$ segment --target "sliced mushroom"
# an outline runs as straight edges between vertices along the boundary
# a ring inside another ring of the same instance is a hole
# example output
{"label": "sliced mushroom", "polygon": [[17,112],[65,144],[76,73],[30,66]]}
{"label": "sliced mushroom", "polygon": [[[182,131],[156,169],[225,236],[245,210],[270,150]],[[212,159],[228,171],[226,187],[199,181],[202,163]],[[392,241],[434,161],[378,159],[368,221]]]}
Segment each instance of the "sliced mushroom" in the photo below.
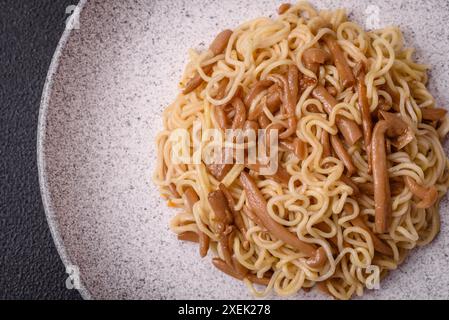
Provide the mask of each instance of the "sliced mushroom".
{"label": "sliced mushroom", "polygon": [[[200,74],[197,71],[194,76],[188,81],[183,91],[183,94],[186,95],[190,93],[200,86],[204,81]],[[208,65],[208,66],[203,67],[203,71],[206,75],[210,76],[213,70],[213,66],[212,65]]]}
{"label": "sliced mushroom", "polygon": [[235,115],[233,119],[232,126],[232,130],[242,129],[246,120],[246,110],[245,106],[240,98],[233,98],[232,105],[235,111]]}
{"label": "sliced mushroom", "polygon": [[390,223],[392,209],[391,204],[391,196],[388,171],[385,136],[394,137],[400,136],[402,134],[408,129],[408,125],[399,117],[392,117],[388,116],[385,120],[382,120],[377,123],[374,129],[372,141],[372,163],[374,186],[375,216],[375,231],[378,233],[384,233],[388,231]]}
{"label": "sliced mushroom", "polygon": [[185,233],[178,234],[178,240],[183,241],[185,241],[197,243],[199,242],[199,237],[197,233],[193,232],[183,232]]}
{"label": "sliced mushroom", "polygon": [[[291,177],[287,170],[280,165],[278,163],[278,168],[275,174],[267,176],[272,178],[279,183],[288,184]],[[262,165],[258,164],[250,165],[248,163],[247,167],[251,170],[260,174],[262,168],[266,168],[267,166]]]}
{"label": "sliced mushroom", "polygon": [[269,80],[260,80],[255,83],[251,88],[244,100],[245,106],[249,109],[254,99],[258,96],[264,91],[268,89],[268,88],[272,86],[273,82]]}
{"label": "sliced mushroom", "polygon": [[356,68],[357,86],[359,105],[360,110],[362,118],[362,125],[364,137],[364,141],[368,159],[368,172],[371,172],[371,150],[370,146],[372,137],[372,132],[373,128],[370,110],[370,106],[368,100],[367,93],[367,89],[365,83],[365,67],[363,63],[359,63],[359,64]]}
{"label": "sliced mushroom", "polygon": [[226,158],[226,153],[224,148],[221,153],[221,158],[217,159],[213,159],[215,160],[211,163],[206,165],[206,167],[209,173],[213,176],[219,181],[222,181],[233,167],[233,164],[227,163]]}
{"label": "sliced mushroom", "polygon": [[263,113],[259,116],[258,121],[260,128],[265,129],[270,126],[271,122],[269,118]]}
{"label": "sliced mushroom", "polygon": [[323,147],[323,151],[322,158],[324,159],[331,156],[332,154],[332,150],[329,137],[329,133],[325,130],[323,130],[320,139],[321,143]]}
{"label": "sliced mushroom", "polygon": [[258,122],[254,121],[246,120],[243,126],[243,131],[254,131],[257,138],[259,127],[259,126]]}
{"label": "sliced mushroom", "polygon": [[419,184],[412,178],[408,176],[405,176],[404,179],[406,185],[412,193],[416,196],[422,200],[416,204],[417,208],[427,209],[434,205],[438,199],[438,192],[435,186],[425,187]]}
{"label": "sliced mushroom", "polygon": [[422,118],[423,120],[428,121],[439,121],[443,119],[446,115],[447,114],[447,110],[439,108],[430,108],[424,107],[426,108],[421,108]]}
{"label": "sliced mushroom", "polygon": [[225,111],[223,107],[215,107],[215,118],[218,124],[219,128],[223,131],[225,131],[231,127]]}
{"label": "sliced mushroom", "polygon": [[211,192],[208,196],[208,200],[211,207],[215,215],[214,220],[216,224],[217,231],[219,235],[219,241],[225,260],[228,265],[232,266],[232,257],[231,248],[229,245],[229,236],[232,232],[233,217],[229,209],[226,199],[221,190]]}
{"label": "sliced mushroom", "polygon": [[337,89],[333,86],[326,86],[326,90],[328,91],[331,96],[335,97],[339,94],[338,93]]}
{"label": "sliced mushroom", "polygon": [[[246,232],[247,230],[240,212],[234,209],[236,205],[231,193],[228,189],[224,184],[219,184],[219,189],[221,190],[227,201],[228,207],[232,213],[233,217],[234,223],[236,226],[240,231],[245,239],[246,239]],[[247,244],[244,244],[244,247],[247,247]]]}
{"label": "sliced mushroom", "polygon": [[328,47],[331,54],[332,58],[336,67],[343,86],[345,88],[352,87],[355,83],[355,79],[351,69],[348,64],[342,50],[339,45],[336,39],[332,35],[328,34],[323,37],[323,39]]}
{"label": "sliced mushroom", "polygon": [[[188,212],[193,213],[193,208],[194,204],[198,202],[200,200],[197,194],[193,188],[188,186],[184,192],[185,201],[187,205],[187,208]],[[209,249],[210,241],[210,239],[206,234],[199,230],[198,232],[199,246],[200,250],[200,254],[201,258],[206,256]]]}
{"label": "sliced mushroom", "polygon": [[306,50],[305,50],[302,56],[302,59],[306,68],[310,70],[314,73],[318,73],[319,65],[323,64],[331,58],[328,52],[322,49],[316,48],[310,48]]}
{"label": "sliced mushroom", "polygon": [[284,75],[270,75],[268,79],[274,82],[281,88],[283,93],[281,98],[283,105],[283,112],[287,117],[287,122],[288,128],[278,136],[281,139],[285,139],[289,137],[296,132],[297,126],[297,121],[295,113],[296,109],[296,103],[295,98],[292,94],[295,89],[289,87],[288,76]]}
{"label": "sliced mushroom", "polygon": [[324,264],[326,259],[322,259],[323,253],[319,248],[318,250],[312,245],[301,240],[287,229],[272,219],[269,215],[267,208],[267,203],[261,192],[254,181],[247,172],[242,172],[240,176],[240,180],[245,191],[247,202],[250,208],[258,217],[269,232],[274,236],[285,243],[305,254],[309,257],[308,264],[312,267],[316,268]]}
{"label": "sliced mushroom", "polygon": [[282,96],[280,88],[276,85],[274,85],[269,88],[267,92],[267,96],[266,105],[270,112],[272,113],[276,113],[279,109],[282,103],[281,96],[281,94]]}
{"label": "sliced mushroom", "polygon": [[245,278],[249,280],[250,282],[266,286],[270,283],[270,278],[259,278],[255,275],[249,273],[244,276],[240,274],[224,261],[218,258],[214,258],[212,261],[213,265],[218,269],[224,273],[239,280],[244,280]]}
{"label": "sliced mushroom", "polygon": [[307,156],[307,143],[296,137],[296,138],[293,139],[289,141],[283,140],[279,142],[279,146],[282,148],[295,154],[296,157],[301,160],[305,160]]}
{"label": "sliced mushroom", "polygon": [[[210,46],[209,49],[212,53],[214,57],[224,52],[227,46],[231,36],[233,32],[230,30],[225,30],[218,34]],[[193,78],[187,83],[185,88],[182,94],[186,95],[193,91],[200,86],[204,82],[200,75],[196,72]],[[210,74],[212,71],[212,65],[204,67],[203,71],[207,74]]]}
{"label": "sliced mushroom", "polygon": [[316,86],[317,85],[317,81],[316,79],[305,76],[303,77],[301,77],[299,83],[300,92],[304,92],[307,88]]}
{"label": "sliced mushroom", "polygon": [[287,3],[284,3],[280,5],[278,9],[278,14],[281,15],[283,14],[291,8],[291,4]]}
{"label": "sliced mushroom", "polygon": [[347,170],[347,173],[350,178],[355,172],[357,172],[357,169],[353,163],[352,158],[349,154],[345,148],[342,141],[338,138],[338,136],[331,135],[330,139],[333,149],[338,157],[343,163]]}
{"label": "sliced mushroom", "polygon": [[[403,148],[415,139],[415,135],[413,131],[410,126],[407,125],[406,129],[400,134],[394,137],[389,137],[391,138],[387,141],[389,142],[395,147],[399,150]],[[385,111],[379,111],[380,118],[382,118],[389,121],[394,122],[399,121],[396,119],[400,119],[400,121],[403,121],[401,115],[397,113],[396,114],[387,112]]]}
{"label": "sliced mushroom", "polygon": [[[349,146],[353,146],[362,136],[362,132],[356,122],[339,115],[336,118],[336,124]],[[332,96],[329,93],[323,86],[317,86],[312,93],[313,97],[317,99],[322,103],[325,110],[328,114],[331,114],[332,110],[338,103],[336,99]]]}
{"label": "sliced mushroom", "polygon": [[170,191],[174,197],[179,199],[180,198],[181,198],[180,194],[178,192],[175,184],[174,183],[170,183],[169,186],[168,185]]}
{"label": "sliced mushroom", "polygon": [[266,229],[262,221],[250,208],[245,205],[244,207],[243,205],[242,211],[245,215],[257,225],[264,230],[266,230]]}

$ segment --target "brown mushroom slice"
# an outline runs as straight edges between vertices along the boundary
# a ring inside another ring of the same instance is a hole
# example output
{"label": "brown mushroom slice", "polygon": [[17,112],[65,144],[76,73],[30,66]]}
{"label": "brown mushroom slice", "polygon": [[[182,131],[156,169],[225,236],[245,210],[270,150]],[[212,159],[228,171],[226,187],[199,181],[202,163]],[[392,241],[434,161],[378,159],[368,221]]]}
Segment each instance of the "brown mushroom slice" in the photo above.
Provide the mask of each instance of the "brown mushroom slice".
{"label": "brown mushroom slice", "polygon": [[333,86],[326,86],[326,90],[328,91],[331,96],[335,97],[339,94],[338,93],[337,89]]}
{"label": "brown mushroom slice", "polygon": [[[391,97],[392,101],[392,105],[387,107],[389,109],[391,109],[391,106],[397,112],[399,112],[400,94],[396,88],[394,89],[390,87],[388,83],[380,87]],[[379,105],[378,108],[378,109],[382,110],[386,108],[381,105]],[[379,101],[379,104],[381,103],[380,99]],[[386,105],[386,100],[385,103]]]}
{"label": "brown mushroom slice", "polygon": [[402,134],[407,130],[408,126],[400,117],[391,117],[389,116],[384,120],[379,121],[374,128],[372,142],[372,163],[374,186],[375,216],[375,231],[378,233],[384,233],[388,231],[392,212],[390,186],[388,173],[385,136],[396,137]]}
{"label": "brown mushroom slice", "polygon": [[208,200],[211,207],[215,215],[214,220],[217,225],[217,229],[218,233],[222,233],[229,232],[226,230],[229,225],[233,224],[233,217],[231,213],[225,196],[221,190],[215,190],[217,191],[210,192],[208,196]]}
{"label": "brown mushroom slice", "polygon": [[168,187],[170,191],[174,197],[179,199],[180,198],[181,198],[180,194],[178,192],[175,184],[174,183],[170,183]]}
{"label": "brown mushroom slice", "polygon": [[246,239],[246,231],[247,231],[242,217],[240,212],[235,210],[235,205],[236,205],[231,193],[227,187],[224,184],[220,183],[219,185],[219,189],[221,190],[227,201],[228,207],[232,213],[233,217],[234,223],[236,226],[240,231],[245,239]]}
{"label": "brown mushroom slice", "polygon": [[249,120],[246,120],[243,126],[243,131],[253,131],[256,135],[257,138],[259,127],[259,126],[258,122]]}
{"label": "brown mushroom slice", "polygon": [[228,207],[226,199],[221,190],[217,190],[209,193],[208,198],[209,203],[215,215],[214,221],[216,222],[218,234],[219,234],[219,241],[225,260],[228,265],[232,266],[232,259],[231,248],[229,245],[229,236],[232,232],[233,217]]}
{"label": "brown mushroom slice", "polygon": [[[287,184],[288,184],[291,176],[285,168],[278,164],[278,168],[275,174],[271,175],[264,175],[271,178],[280,183]],[[259,164],[255,164],[251,165],[249,164],[245,166],[255,172],[259,174],[260,174],[262,168],[266,168],[268,166]]]}
{"label": "brown mushroom slice", "polygon": [[318,250],[311,244],[301,241],[297,236],[275,221],[270,217],[267,208],[267,203],[261,192],[254,181],[247,172],[242,172],[240,176],[240,180],[245,191],[246,197],[250,208],[258,217],[269,232],[278,239],[303,253],[310,259],[306,262],[315,268],[325,263],[326,259],[322,259],[323,253],[319,248]]}
{"label": "brown mushroom slice", "polygon": [[301,160],[305,160],[307,156],[307,143],[298,138],[294,138],[293,140],[289,141],[281,140],[278,145],[282,148],[295,154],[296,157]]}
{"label": "brown mushroom slice", "polygon": [[215,159],[212,163],[208,164],[206,164],[206,167],[209,173],[213,176],[219,181],[221,182],[226,176],[232,168],[233,164],[226,163],[226,153],[224,148],[221,153],[221,158],[219,159]]}
{"label": "brown mushroom slice", "polygon": [[225,111],[223,107],[215,107],[215,118],[219,127],[222,131],[225,131],[231,127],[231,125],[230,125]]}
{"label": "brown mushroom slice", "polygon": [[[336,120],[336,124],[349,146],[353,146],[358,140],[362,138],[363,134],[356,122],[341,116],[337,114]],[[313,97],[317,99],[322,103],[325,110],[328,114],[331,114],[332,110],[338,103],[336,99],[322,86],[317,86],[312,93]]]}
{"label": "brown mushroom slice", "polygon": [[331,135],[330,138],[333,149],[338,157],[343,163],[347,170],[347,173],[350,178],[355,172],[357,172],[357,169],[353,163],[352,158],[349,154],[345,148],[342,141],[338,138],[338,136]]}
{"label": "brown mushroom slice", "polygon": [[317,81],[316,79],[305,76],[303,77],[301,77],[299,83],[300,92],[304,92],[307,88],[312,87],[317,85]]}
{"label": "brown mushroom slice", "polygon": [[[411,128],[407,125],[406,129],[400,134],[394,137],[390,137],[389,142],[390,140],[391,144],[399,150],[403,148],[415,139],[415,135]],[[384,119],[389,121],[396,122],[398,118],[402,121],[403,121],[400,115],[401,114],[395,114],[384,111],[379,111],[379,115]]]}
{"label": "brown mushroom slice", "polygon": [[[198,202],[200,200],[197,194],[193,188],[188,186],[184,192],[185,201],[187,206],[188,213],[189,212],[193,213],[193,208],[194,204]],[[202,231],[198,231],[198,235],[200,252],[200,256],[204,258],[206,256],[209,249],[210,242],[210,238],[204,233]]]}
{"label": "brown mushroom slice", "polygon": [[235,257],[232,258],[233,262],[233,267],[234,271],[238,273],[240,277],[245,277],[248,275],[249,271],[249,270],[240,263],[238,261]]}
{"label": "brown mushroom slice", "polygon": [[344,88],[352,87],[355,83],[355,79],[351,69],[349,65],[344,56],[343,52],[338,43],[336,39],[330,34],[326,34],[323,38],[331,54],[333,60],[338,72],[341,81]]}
{"label": "brown mushroom slice", "polygon": [[365,148],[367,153],[368,161],[368,172],[371,172],[371,150],[370,146],[372,137],[372,132],[373,128],[371,116],[370,107],[368,100],[367,93],[367,88],[365,84],[365,67],[363,63],[359,63],[356,68],[357,86],[358,98],[358,102],[362,118],[362,126],[364,137]]}
{"label": "brown mushroom slice", "polygon": [[183,241],[191,242],[196,243],[200,242],[199,241],[199,237],[197,233],[188,231],[189,232],[184,232],[180,234],[178,234],[178,240]]}
{"label": "brown mushroom slice", "polygon": [[[368,196],[374,196],[374,184],[369,182],[365,182],[367,183],[362,183],[358,184],[358,186],[362,193]],[[399,195],[404,187],[403,183],[399,181],[390,181],[390,187],[391,195],[395,196]]]}
{"label": "brown mushroom slice", "polygon": [[[225,30],[218,34],[208,49],[212,52],[213,56],[216,56],[224,52],[227,46],[231,36],[233,32],[230,30]],[[200,86],[204,81],[201,77],[197,71],[192,79],[187,83],[185,89],[183,90],[183,94],[186,95],[190,93]],[[207,74],[210,74],[212,71],[212,65],[204,67],[203,71]]]}
{"label": "brown mushroom slice", "polygon": [[416,196],[422,200],[416,204],[417,208],[425,209],[429,208],[435,204],[438,199],[438,192],[435,186],[425,187],[419,184],[412,178],[408,176],[405,176],[404,179],[406,185],[412,193]]}
{"label": "brown mushroom slice", "polygon": [[213,56],[216,56],[223,53],[224,52],[233,33],[233,31],[231,30],[224,30],[216,36],[216,37],[210,46],[209,49],[213,54]]}
{"label": "brown mushroom slice", "polygon": [[315,251],[315,252],[314,256],[310,257],[306,262],[307,265],[312,268],[319,268],[325,264],[327,260],[327,255],[325,250],[322,246]]}
{"label": "brown mushroom slice", "polygon": [[244,100],[245,106],[249,109],[254,99],[258,96],[264,91],[268,89],[268,88],[272,86],[273,82],[269,80],[259,80],[252,86],[250,90],[246,96]]}
{"label": "brown mushroom slice", "polygon": [[[291,98],[295,105],[294,108],[296,108],[296,104],[298,100],[299,88],[299,79],[300,75],[299,70],[296,65],[289,65],[287,75],[288,87],[290,91]],[[293,114],[294,112],[296,110],[293,110]]]}
{"label": "brown mushroom slice", "polygon": [[[199,87],[204,81],[200,74],[197,71],[194,76],[188,81],[183,91],[183,94],[186,95],[190,93]],[[203,71],[206,75],[210,76],[213,70],[213,66],[212,65],[208,65],[208,66],[203,67]]]}
{"label": "brown mushroom slice", "polygon": [[440,108],[433,108],[423,107],[425,108],[421,108],[422,118],[425,121],[439,121],[443,119],[446,115],[447,114],[447,110]]}
{"label": "brown mushroom slice", "polygon": [[271,122],[271,120],[263,113],[258,117],[258,121],[260,128],[265,129],[270,126]]}
{"label": "brown mushroom slice", "polygon": [[270,283],[270,278],[258,278],[256,275],[248,273],[244,277],[235,270],[224,261],[222,259],[218,258],[214,258],[212,261],[213,265],[218,269],[224,273],[230,276],[242,281],[246,278],[247,279],[251,282],[257,284],[266,286]]}
{"label": "brown mushroom slice", "polygon": [[320,141],[323,147],[323,151],[322,158],[324,159],[331,156],[332,154],[332,150],[329,137],[329,133],[325,130],[323,130],[320,139]]}
{"label": "brown mushroom slice", "polygon": [[262,220],[256,215],[255,215],[253,211],[245,205],[244,207],[243,205],[242,211],[245,215],[257,225],[264,230],[266,230],[265,226],[263,224]]}
{"label": "brown mushroom slice", "polygon": [[266,106],[271,113],[276,113],[279,109],[282,103],[281,98],[281,93],[279,88],[277,85],[273,85],[268,89],[267,94]]}
{"label": "brown mushroom slice", "polygon": [[278,9],[278,14],[281,15],[288,11],[291,7],[291,4],[289,3],[284,3],[280,5]]}
{"label": "brown mushroom slice", "polygon": [[323,64],[330,59],[330,56],[328,52],[322,49],[316,48],[310,48],[308,49],[307,49],[303,52],[302,59],[306,68],[310,70],[314,73],[316,74],[318,71],[320,63],[321,64]]}
{"label": "brown mushroom slice", "polygon": [[[229,83],[229,78],[223,78],[220,82],[218,87],[217,92],[215,96],[215,100],[219,100],[223,99],[226,95],[226,89]],[[216,108],[223,108],[227,105],[217,105]]]}
{"label": "brown mushroom slice", "polygon": [[240,98],[233,98],[232,105],[235,111],[235,115],[232,124],[232,128],[233,130],[242,129],[246,120],[246,110],[245,106]]}
{"label": "brown mushroom slice", "polygon": [[[294,88],[290,88],[289,84],[288,75],[270,75],[268,80],[271,80],[277,84],[281,88],[283,93],[281,98],[283,105],[283,112],[287,117],[287,122],[288,128],[278,136],[280,140],[288,138],[296,132],[297,126],[297,121],[295,113],[296,109],[296,103],[295,98],[293,94],[295,90]],[[296,66],[293,67],[296,68]]]}

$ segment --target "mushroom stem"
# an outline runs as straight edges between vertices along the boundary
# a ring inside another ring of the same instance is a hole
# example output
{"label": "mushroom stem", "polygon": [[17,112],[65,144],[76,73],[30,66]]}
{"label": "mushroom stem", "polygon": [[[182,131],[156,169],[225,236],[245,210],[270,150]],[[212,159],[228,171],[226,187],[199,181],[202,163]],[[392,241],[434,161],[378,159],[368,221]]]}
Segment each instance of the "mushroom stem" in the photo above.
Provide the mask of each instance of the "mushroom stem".
{"label": "mushroom stem", "polygon": [[332,146],[339,159],[343,162],[344,166],[346,167],[348,176],[351,177],[356,171],[357,173],[357,169],[353,163],[351,156],[349,154],[345,148],[342,141],[338,138],[338,136],[331,135],[330,137],[331,143]]}
{"label": "mushroom stem", "polygon": [[238,97],[237,97],[233,99],[232,105],[235,111],[235,115],[232,124],[232,128],[233,130],[242,129],[246,120],[246,109],[244,104],[240,98]]}
{"label": "mushroom stem", "polygon": [[239,280],[244,280],[245,278],[249,280],[250,282],[258,284],[267,286],[270,282],[270,278],[259,278],[255,275],[249,273],[244,276],[242,276],[239,272],[235,270],[223,260],[218,258],[214,258],[212,261],[213,265],[218,269],[224,273]]}
{"label": "mushroom stem", "polygon": [[367,92],[367,88],[365,84],[365,68],[364,64],[360,63],[357,68],[357,89],[358,93],[359,107],[361,112],[362,120],[362,125],[364,137],[364,141],[368,159],[368,172],[371,172],[371,150],[370,146],[372,138],[372,132],[373,128],[370,110],[370,106],[368,101]]}
{"label": "mushroom stem", "polygon": [[[336,124],[338,128],[347,142],[349,146],[353,146],[362,136],[362,132],[356,122],[339,115],[337,115],[336,120]],[[312,93],[313,97],[317,99],[322,103],[325,110],[328,114],[332,114],[332,109],[338,104],[337,100],[331,95],[329,93],[324,87],[320,85],[315,88]]]}
{"label": "mushroom stem", "polygon": [[232,232],[233,217],[228,207],[226,199],[224,195],[221,190],[217,190],[210,193],[208,199],[210,205],[215,215],[214,219],[217,224],[217,229],[219,236],[219,241],[223,254],[226,263],[232,266],[232,258],[231,249],[229,245],[229,236]]}
{"label": "mushroom stem", "polygon": [[433,186],[425,187],[419,184],[412,178],[406,175],[404,178],[406,185],[412,193],[416,196],[422,200],[417,204],[417,208],[425,209],[429,208],[435,204],[438,198],[438,193],[437,189]]}
{"label": "mushroom stem", "polygon": [[[194,204],[198,202],[200,200],[197,194],[193,188],[189,187],[184,191],[185,201],[187,204],[187,208],[189,212],[193,213],[193,208]],[[200,255],[203,259],[206,256],[209,248],[210,243],[210,239],[206,234],[199,230],[198,233],[199,245],[200,251]]]}
{"label": "mushroom stem", "polygon": [[439,108],[432,108],[424,107],[426,108],[421,108],[422,118],[423,120],[432,121],[438,121],[443,119],[447,113],[447,110]]}
{"label": "mushroom stem", "polygon": [[[209,49],[212,53],[214,57],[224,52],[229,42],[231,36],[233,32],[230,30],[225,30],[218,34],[210,46]],[[186,95],[190,93],[200,86],[204,81],[201,77],[197,71],[192,79],[187,83],[185,89],[183,90],[183,94]],[[212,65],[204,67],[204,72],[209,75],[212,71]]]}
{"label": "mushroom stem", "polygon": [[378,233],[387,233],[389,226],[392,212],[391,201],[391,196],[388,172],[386,149],[386,143],[385,136],[387,135],[393,137],[403,134],[407,129],[407,124],[399,117],[394,117],[392,116],[378,122],[374,129],[372,141],[372,164],[374,187],[375,215],[375,231]]}
{"label": "mushroom stem", "polygon": [[332,58],[335,64],[343,86],[345,88],[352,87],[355,83],[355,79],[351,69],[348,64],[342,50],[339,45],[336,39],[330,34],[326,34],[323,38],[330,52],[331,52]]}
{"label": "mushroom stem", "polygon": [[310,266],[317,267],[319,263],[323,264],[322,251],[318,250],[312,245],[301,240],[287,229],[272,219],[269,215],[267,208],[267,203],[261,192],[254,181],[247,172],[241,172],[240,180],[244,189],[249,207],[258,217],[269,232],[274,236],[280,240],[310,257],[308,263]]}
{"label": "mushroom stem", "polygon": [[178,234],[178,240],[183,241],[185,241],[197,243],[199,242],[199,237],[197,233],[188,231],[189,232],[184,232],[180,234]]}
{"label": "mushroom stem", "polygon": [[291,8],[291,4],[287,3],[284,3],[280,5],[278,9],[278,14],[281,15],[283,14]]}
{"label": "mushroom stem", "polygon": [[322,49],[316,48],[309,48],[303,52],[302,59],[306,68],[310,70],[314,73],[316,74],[318,71],[320,64],[324,64],[326,61],[330,59],[330,56],[328,52]]}

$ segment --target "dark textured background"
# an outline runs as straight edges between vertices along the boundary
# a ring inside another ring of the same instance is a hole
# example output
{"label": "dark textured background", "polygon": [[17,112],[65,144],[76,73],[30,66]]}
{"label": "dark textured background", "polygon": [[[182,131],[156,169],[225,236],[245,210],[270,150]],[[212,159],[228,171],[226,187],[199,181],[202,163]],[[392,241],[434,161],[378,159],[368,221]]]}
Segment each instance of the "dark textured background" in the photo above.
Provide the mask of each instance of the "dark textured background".
{"label": "dark textured background", "polygon": [[49,230],[42,205],[38,182],[36,155],[36,132],[40,100],[48,68],[53,54],[64,29],[67,17],[66,8],[72,4],[77,4],[78,0],[0,0],[0,179],[0,299],[81,299],[78,291],[65,289],[65,280],[67,275],[53,243]]}

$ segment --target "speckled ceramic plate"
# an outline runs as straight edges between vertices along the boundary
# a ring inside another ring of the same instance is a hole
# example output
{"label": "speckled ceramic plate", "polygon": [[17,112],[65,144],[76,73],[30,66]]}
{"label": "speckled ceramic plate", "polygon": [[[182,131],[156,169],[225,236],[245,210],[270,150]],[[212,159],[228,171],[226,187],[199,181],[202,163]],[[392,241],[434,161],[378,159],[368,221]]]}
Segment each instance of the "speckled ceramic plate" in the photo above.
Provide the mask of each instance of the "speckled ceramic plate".
{"label": "speckled ceramic plate", "polygon": [[[38,154],[42,195],[48,219],[56,245],[65,264],[79,266],[82,287],[80,291],[85,298],[206,299],[236,299],[251,298],[243,284],[225,276],[211,266],[210,257],[200,260],[195,246],[178,242],[168,228],[169,219],[174,213],[160,198],[151,178],[156,154],[154,139],[161,126],[161,113],[177,94],[177,84],[185,64],[189,47],[204,47],[219,30],[234,27],[245,20],[273,14],[280,2],[266,0],[252,1],[230,0],[222,1],[180,0],[104,1],[81,1],[78,29],[65,32],[54,58],[43,95],[39,125]],[[417,48],[417,60],[433,64],[429,88],[443,106],[449,99],[447,53],[449,49],[449,29],[445,27],[449,18],[449,6],[446,0],[424,1],[401,1],[319,0],[314,3],[319,8],[347,7],[351,18],[362,24],[399,25],[406,35],[407,44]],[[381,284],[381,290],[367,291],[364,298],[449,298],[449,255],[448,204],[445,200],[441,205],[442,229],[437,239],[425,248],[416,250],[404,264]],[[307,294],[299,294],[292,299],[315,299],[324,297],[313,291]],[[380,12],[376,20],[372,12]]]}

